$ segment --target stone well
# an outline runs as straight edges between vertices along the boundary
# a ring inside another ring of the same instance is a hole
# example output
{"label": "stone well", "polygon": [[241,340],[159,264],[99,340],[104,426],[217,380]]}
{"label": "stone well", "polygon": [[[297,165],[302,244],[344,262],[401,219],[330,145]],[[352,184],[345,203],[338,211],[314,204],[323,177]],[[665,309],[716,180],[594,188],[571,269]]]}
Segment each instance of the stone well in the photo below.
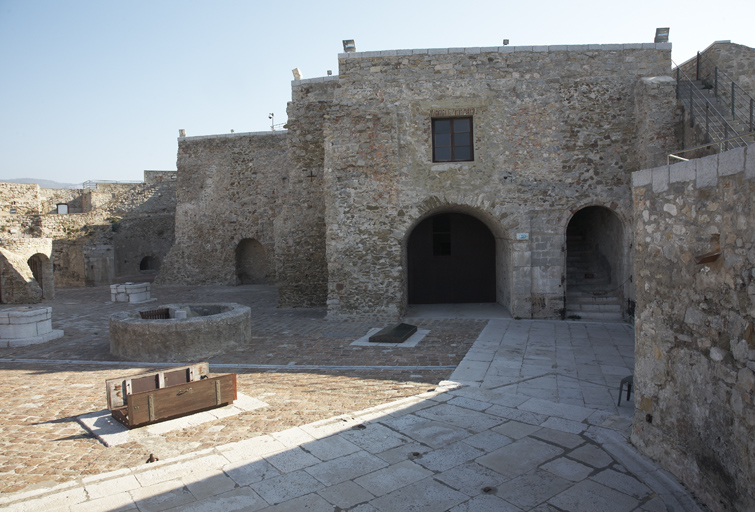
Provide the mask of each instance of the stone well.
{"label": "stone well", "polygon": [[61,330],[53,330],[51,321],[52,313],[52,307],[21,306],[0,310],[0,348],[7,348],[42,343],[62,337],[65,333]]}
{"label": "stone well", "polygon": [[111,295],[111,302],[125,302],[136,303],[147,302],[155,299],[150,299],[150,283],[146,282],[147,283],[127,283],[110,285]]}
{"label": "stone well", "polygon": [[[152,362],[180,362],[201,360],[251,343],[251,311],[249,307],[233,303],[215,303],[213,304],[179,304],[165,305],[153,310],[142,308],[140,310],[116,313],[111,316],[109,321],[111,354],[126,360]],[[151,319],[142,316],[162,317]]]}

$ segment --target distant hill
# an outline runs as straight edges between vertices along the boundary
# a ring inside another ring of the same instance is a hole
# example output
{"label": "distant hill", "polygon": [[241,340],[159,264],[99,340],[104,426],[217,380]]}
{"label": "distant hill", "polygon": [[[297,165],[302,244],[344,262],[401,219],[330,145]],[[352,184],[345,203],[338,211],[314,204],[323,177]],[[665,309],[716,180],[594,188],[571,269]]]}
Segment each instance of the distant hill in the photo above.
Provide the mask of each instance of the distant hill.
{"label": "distant hill", "polygon": [[27,178],[20,178],[10,179],[0,178],[0,182],[13,183],[33,183],[37,184],[42,188],[62,189],[69,188],[76,188],[80,186],[80,184],[62,183],[50,180],[43,179]]}

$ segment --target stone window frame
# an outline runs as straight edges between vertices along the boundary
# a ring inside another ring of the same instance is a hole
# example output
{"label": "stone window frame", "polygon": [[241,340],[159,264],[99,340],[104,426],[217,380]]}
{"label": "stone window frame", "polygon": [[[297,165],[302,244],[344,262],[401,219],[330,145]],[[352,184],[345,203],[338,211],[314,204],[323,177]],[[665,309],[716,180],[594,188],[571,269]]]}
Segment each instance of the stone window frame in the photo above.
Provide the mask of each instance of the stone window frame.
{"label": "stone window frame", "polygon": [[[469,162],[474,161],[474,127],[473,116],[455,116],[451,117],[431,117],[432,133],[432,159],[433,163],[461,162]],[[450,145],[441,147],[446,148],[450,148],[451,153],[449,159],[439,159],[437,150],[436,141],[439,135],[447,135],[444,133],[436,134],[436,124],[446,121],[450,123],[450,132],[447,134],[450,135]],[[469,125],[469,131],[454,130],[456,122],[467,120]],[[469,144],[456,144],[456,136],[463,134],[468,134],[468,138]],[[457,157],[456,152],[456,148],[468,148],[469,152],[468,158],[461,157]]]}

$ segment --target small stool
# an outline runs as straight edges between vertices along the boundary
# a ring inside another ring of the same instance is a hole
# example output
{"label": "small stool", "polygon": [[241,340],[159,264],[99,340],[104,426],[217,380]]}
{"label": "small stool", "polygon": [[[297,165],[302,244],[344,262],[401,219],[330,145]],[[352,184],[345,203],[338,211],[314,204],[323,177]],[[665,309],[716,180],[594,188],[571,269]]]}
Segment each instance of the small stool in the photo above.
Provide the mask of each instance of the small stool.
{"label": "small stool", "polygon": [[630,395],[632,391],[633,381],[633,377],[631,374],[630,376],[623,378],[620,383],[619,395],[618,402],[618,406],[622,405],[621,404],[621,397],[623,389],[625,382],[627,387],[626,394],[627,392],[626,401],[630,401]]}

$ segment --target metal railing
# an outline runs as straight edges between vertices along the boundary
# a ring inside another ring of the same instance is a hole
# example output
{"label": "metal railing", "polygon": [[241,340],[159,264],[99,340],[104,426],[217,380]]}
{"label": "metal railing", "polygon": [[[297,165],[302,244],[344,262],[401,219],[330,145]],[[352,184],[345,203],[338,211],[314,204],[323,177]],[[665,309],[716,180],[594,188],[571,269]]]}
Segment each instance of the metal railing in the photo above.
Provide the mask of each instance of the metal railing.
{"label": "metal railing", "polygon": [[746,146],[747,142],[735,127],[727,118],[728,113],[721,112],[714,101],[706,94],[677,66],[676,71],[677,86],[676,91],[677,99],[681,101],[688,112],[690,127],[694,128],[698,123],[702,123],[702,128],[705,138],[706,146],[723,143],[721,147],[724,151],[734,147]]}
{"label": "metal railing", "polygon": [[727,115],[731,115],[731,120],[736,120],[746,125],[749,132],[755,131],[755,100],[730,77],[711,60],[698,51],[696,61],[696,80],[701,81],[706,89],[712,89],[714,97],[721,99],[727,106]]}
{"label": "metal railing", "polygon": [[105,184],[139,184],[143,182],[139,180],[125,180],[121,181],[105,180],[88,180],[82,184],[82,188],[91,189],[96,189],[98,183]]}
{"label": "metal railing", "polygon": [[723,151],[723,145],[736,139],[741,139],[742,137],[755,136],[755,131],[724,140],[709,143],[676,151],[673,153],[667,155],[667,163],[670,164],[672,159],[677,163],[677,161],[689,161],[689,159],[678,156],[680,154],[708,148],[719,144],[719,152]]}

